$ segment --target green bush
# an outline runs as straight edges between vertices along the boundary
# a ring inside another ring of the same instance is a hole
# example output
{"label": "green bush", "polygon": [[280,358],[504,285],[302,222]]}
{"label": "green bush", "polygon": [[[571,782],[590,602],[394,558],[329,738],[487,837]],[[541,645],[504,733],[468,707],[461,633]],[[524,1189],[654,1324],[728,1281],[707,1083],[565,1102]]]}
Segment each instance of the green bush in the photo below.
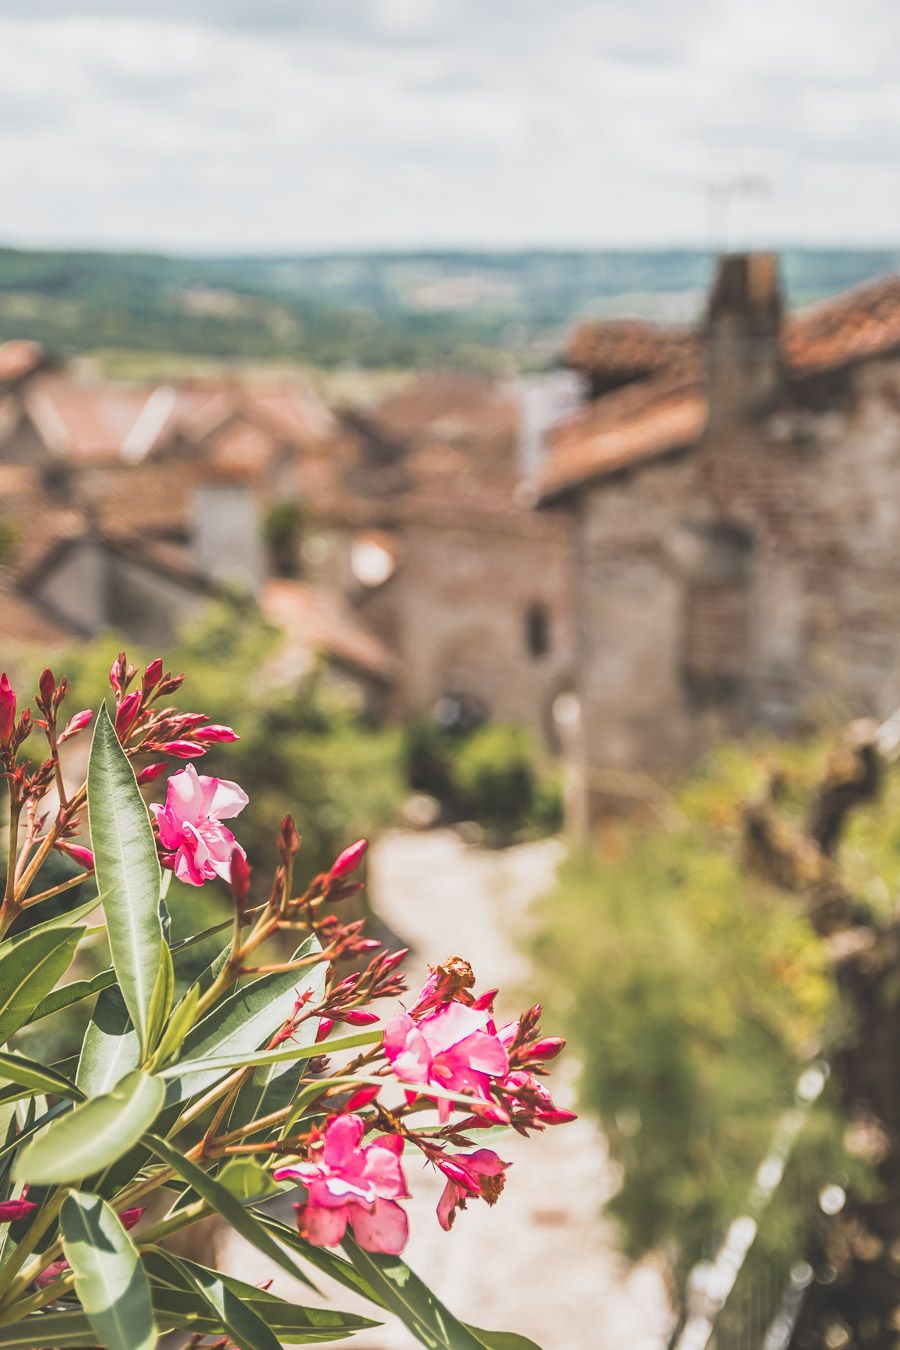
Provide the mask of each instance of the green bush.
{"label": "green bush", "polygon": [[[583,1063],[582,1104],[599,1117],[623,1181],[609,1208],[620,1221],[625,1248],[633,1258],[660,1247],[670,1254],[677,1283],[696,1260],[709,1256],[729,1221],[741,1213],[779,1115],[791,1104],[799,1070],[837,1030],[839,1014],[825,953],[795,901],[747,874],[740,864],[737,830],[739,804],[760,782],[758,759],[728,747],[676,794],[669,829],[623,824],[608,828],[597,858],[574,857],[562,868],[557,887],[541,908],[535,954],[552,987],[549,1002],[578,1048]],[[857,1164],[843,1155],[843,1119],[826,1099],[804,1131],[759,1235],[754,1262],[782,1269],[802,1253],[818,1190],[826,1180],[865,1185]],[[821,756],[818,747],[789,752],[785,797],[801,811],[804,785]]]}

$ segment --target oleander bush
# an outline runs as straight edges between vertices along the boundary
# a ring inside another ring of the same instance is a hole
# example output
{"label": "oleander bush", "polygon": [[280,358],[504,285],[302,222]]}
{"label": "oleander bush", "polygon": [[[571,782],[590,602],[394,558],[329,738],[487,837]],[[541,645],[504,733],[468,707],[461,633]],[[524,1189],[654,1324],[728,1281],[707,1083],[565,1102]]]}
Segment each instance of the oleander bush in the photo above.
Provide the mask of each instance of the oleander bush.
{"label": "oleander bush", "polygon": [[[409,1186],[423,1163],[444,1177],[436,1220],[447,1230],[470,1202],[496,1203],[507,1178],[501,1137],[511,1128],[524,1136],[572,1118],[550,1098],[543,1076],[564,1043],[540,1033],[538,1005],[507,1026],[493,1021],[493,991],[475,994],[472,968],[458,956],[428,971],[419,992],[403,1000],[402,951],[386,950],[347,912],[367,847],[360,839],[307,879],[300,879],[300,836],[290,813],[277,828],[267,884],[254,886],[240,834],[249,795],[236,781],[205,772],[207,752],[241,745],[232,726],[176,705],[183,680],[155,658],[139,671],[120,654],[109,671],[110,696],[95,715],[86,707],[71,714],[68,681],[43,670],[33,706],[25,706],[5,674],[0,681],[0,748],[10,819],[0,929],[0,1337],[7,1350],[103,1346],[110,1350],[151,1350],[163,1332],[185,1332],[191,1344],[259,1350],[343,1340],[391,1313],[431,1350],[535,1350],[527,1337],[482,1331],[455,1318],[405,1264]],[[286,1299],[202,1262],[203,1247],[171,1246],[169,1239],[212,1215],[247,1241],[277,1271],[313,1287],[320,1271],[371,1303],[372,1318]],[[77,1053],[58,1056],[41,1030],[52,1016],[90,1010]],[[202,929],[191,902],[212,887],[227,899],[227,916]],[[72,755],[93,729],[85,781],[70,780]],[[285,1193],[295,1200],[296,1224],[276,1218],[267,1202]],[[213,954],[196,973],[190,959],[198,943],[216,941]],[[89,975],[80,972],[83,948],[105,953]]]}

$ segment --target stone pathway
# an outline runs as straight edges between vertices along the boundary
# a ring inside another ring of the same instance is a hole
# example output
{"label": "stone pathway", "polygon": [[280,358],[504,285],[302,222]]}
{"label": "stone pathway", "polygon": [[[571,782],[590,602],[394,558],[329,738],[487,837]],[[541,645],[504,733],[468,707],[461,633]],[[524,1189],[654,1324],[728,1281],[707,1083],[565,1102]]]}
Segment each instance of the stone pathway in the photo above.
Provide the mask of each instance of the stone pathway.
{"label": "stone pathway", "polygon": [[[514,1135],[499,1151],[513,1163],[503,1196],[494,1209],[473,1201],[448,1235],[439,1228],[434,1212],[442,1185],[429,1171],[412,1177],[410,1264],[459,1317],[482,1327],[528,1334],[545,1350],[662,1350],[670,1320],[661,1278],[650,1262],[631,1270],[616,1253],[614,1231],[600,1213],[616,1182],[601,1136],[591,1120],[583,1118],[526,1140]],[[500,986],[499,1016],[506,1019],[540,994],[540,972],[531,972],[519,946],[533,900],[551,886],[560,848],[556,841],[541,841],[498,852],[467,847],[455,832],[443,830],[420,834],[397,830],[384,836],[373,851],[369,871],[369,889],[379,916],[413,951],[405,966],[411,986],[427,965],[457,954],[471,961],[481,989]],[[413,1350],[418,1344],[402,1326],[388,1325],[349,1341],[358,1350]],[[244,1247],[227,1257],[244,1278],[267,1278],[269,1270],[254,1272],[259,1259]],[[553,1095],[562,1103],[574,1098],[572,1063],[554,1076]],[[338,1289],[334,1305],[371,1314],[371,1310]]]}

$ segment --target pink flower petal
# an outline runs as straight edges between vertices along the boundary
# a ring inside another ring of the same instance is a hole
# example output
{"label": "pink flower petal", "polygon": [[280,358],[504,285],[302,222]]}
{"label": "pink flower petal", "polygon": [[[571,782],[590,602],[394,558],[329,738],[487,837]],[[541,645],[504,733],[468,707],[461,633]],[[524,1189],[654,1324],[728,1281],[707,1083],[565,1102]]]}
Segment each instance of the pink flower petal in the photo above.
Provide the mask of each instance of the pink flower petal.
{"label": "pink flower petal", "polygon": [[370,1210],[357,1205],[350,1206],[349,1217],[354,1236],[359,1245],[366,1250],[394,1254],[402,1253],[408,1239],[408,1218],[402,1207],[392,1200],[377,1200]]}

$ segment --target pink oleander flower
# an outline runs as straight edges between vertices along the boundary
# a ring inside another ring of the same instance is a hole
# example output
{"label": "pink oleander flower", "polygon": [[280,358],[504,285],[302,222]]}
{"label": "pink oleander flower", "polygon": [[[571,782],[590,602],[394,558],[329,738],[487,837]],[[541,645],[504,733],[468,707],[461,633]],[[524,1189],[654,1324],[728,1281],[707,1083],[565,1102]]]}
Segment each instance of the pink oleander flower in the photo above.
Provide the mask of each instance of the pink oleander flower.
{"label": "pink oleander flower", "polygon": [[[496,1034],[490,1013],[451,1001],[416,1021],[407,1013],[400,1013],[385,1024],[384,1049],[395,1075],[403,1081],[421,1084],[433,1084],[454,1092],[472,1095],[487,1103],[491,1103],[490,1080],[506,1078],[509,1068],[508,1052]],[[453,1107],[447,1099],[437,1098],[439,1118],[444,1123],[450,1116]]]}
{"label": "pink oleander flower", "polygon": [[6,674],[4,672],[0,678],[0,745],[8,745],[15,730],[16,712],[17,703],[15,693]]}
{"label": "pink oleander flower", "polygon": [[468,1154],[456,1154],[449,1157],[434,1158],[436,1165],[448,1179],[437,1208],[437,1214],[440,1226],[448,1232],[452,1226],[457,1208],[465,1209],[467,1199],[472,1196],[481,1196],[490,1206],[497,1202],[505,1181],[505,1173],[510,1164],[502,1161],[493,1150],[480,1149]]}
{"label": "pink oleander flower", "polygon": [[198,886],[218,875],[227,881],[230,877],[232,856],[238,845],[233,834],[221,821],[237,815],[248,803],[248,797],[236,783],[210,776],[198,775],[192,764],[168,778],[166,803],[150,806],[158,824],[164,864],[172,869],[179,880]]}
{"label": "pink oleander flower", "polygon": [[343,1239],[348,1223],[358,1244],[366,1250],[398,1254],[404,1249],[408,1236],[408,1218],[397,1200],[410,1198],[400,1158],[403,1142],[399,1136],[380,1136],[367,1146],[360,1146],[366,1123],[358,1114],[344,1114],[332,1119],[325,1128],[324,1143],[314,1159],[277,1170],[273,1173],[275,1180],[290,1179],[300,1181],[307,1190],[307,1203],[297,1206],[298,1229],[302,1237],[317,1246],[335,1246]]}
{"label": "pink oleander flower", "polygon": [[517,1099],[521,1108],[531,1114],[533,1124],[537,1126],[568,1123],[577,1119],[576,1113],[557,1107],[543,1084],[532,1074],[523,1070],[517,1070],[509,1074],[503,1086],[511,1097]]}
{"label": "pink oleander flower", "polygon": [[21,1198],[0,1203],[0,1223],[12,1223],[26,1217],[38,1209],[38,1205],[25,1199],[23,1194]]}

